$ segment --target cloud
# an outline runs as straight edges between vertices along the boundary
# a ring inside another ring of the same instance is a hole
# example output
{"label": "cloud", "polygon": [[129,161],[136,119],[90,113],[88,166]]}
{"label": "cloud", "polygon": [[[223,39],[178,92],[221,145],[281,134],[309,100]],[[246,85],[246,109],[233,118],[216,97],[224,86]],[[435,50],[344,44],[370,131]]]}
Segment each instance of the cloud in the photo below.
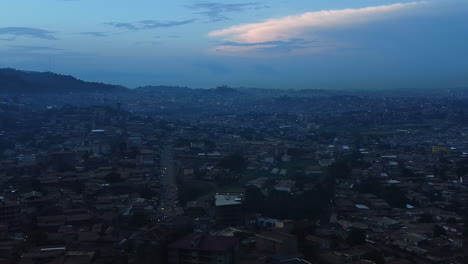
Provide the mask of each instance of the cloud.
{"label": "cloud", "polygon": [[4,49],[0,50],[0,57],[10,60],[19,60],[34,61],[41,60],[45,58],[53,58],[74,57],[81,58],[85,56],[91,56],[92,54],[85,53],[81,52],[67,50],[65,49],[47,46],[23,45],[8,45]]}
{"label": "cloud", "polygon": [[316,41],[310,41],[303,39],[298,39],[294,38],[287,41],[272,41],[251,43],[230,41],[218,42],[215,47],[215,50],[220,52],[239,53],[250,51],[254,51],[266,53],[271,52],[290,52],[294,50],[303,49],[314,47],[326,47],[330,44],[320,43]]}
{"label": "cloud", "polygon": [[216,22],[225,20],[229,20],[230,18],[226,16],[226,13],[233,13],[240,12],[253,9],[256,10],[269,7],[258,2],[241,3],[231,4],[226,4],[211,2],[204,3],[196,3],[185,7],[193,10],[202,10],[195,13],[201,15],[206,16],[211,20],[208,22]]}
{"label": "cloud", "polygon": [[211,60],[199,60],[201,61],[197,61],[193,64],[197,69],[201,69],[206,71],[211,74],[218,75],[216,76],[222,75],[226,75],[232,73],[232,69],[230,67],[226,66],[226,64]]}
{"label": "cloud", "polygon": [[192,23],[196,21],[195,19],[188,19],[190,20],[176,21],[164,21],[162,22],[153,20],[149,20],[139,21],[140,25],[140,29],[148,29],[161,28],[174,27],[188,24]]}
{"label": "cloud", "polygon": [[14,40],[18,37],[25,37],[41,39],[50,40],[56,40],[57,38],[55,37],[53,32],[46,30],[36,28],[24,27],[4,27],[0,28],[0,35],[4,35],[10,37],[6,39],[3,40]]}
{"label": "cloud", "polygon": [[132,31],[143,30],[161,28],[166,28],[180,26],[192,23],[196,21],[196,19],[188,19],[190,20],[174,21],[166,21],[148,20],[144,20],[131,23],[113,22],[109,22],[105,23],[105,24],[116,27],[117,28],[126,29]]}
{"label": "cloud", "polygon": [[105,32],[82,32],[80,34],[82,35],[86,35],[96,37],[105,37],[109,35]]}
{"label": "cloud", "polygon": [[305,45],[313,42],[311,41],[306,41],[303,39],[291,39],[287,41],[272,41],[262,42],[250,43],[240,42],[230,41],[220,42],[219,45],[228,46],[248,47],[260,45],[275,45],[282,46],[289,45],[298,46]]}
{"label": "cloud", "polygon": [[112,22],[108,22],[104,24],[106,24],[118,28],[125,29],[133,31],[138,30],[138,27],[137,27],[131,23]]}
{"label": "cloud", "polygon": [[[164,37],[166,38],[173,39],[177,39],[182,37],[178,35],[169,35]],[[162,36],[158,36],[160,35],[154,37],[157,39],[160,39],[165,38]]]}
{"label": "cloud", "polygon": [[133,43],[134,46],[143,47],[153,46],[162,44],[162,42],[158,41],[138,41]]}
{"label": "cloud", "polygon": [[208,36],[221,38],[225,42],[244,43],[244,47],[238,44],[234,45],[222,45],[222,50],[245,50],[249,51],[267,48],[280,47],[286,43],[293,44],[300,48],[313,43],[294,43],[294,40],[300,39],[307,40],[315,40],[320,39],[321,33],[329,29],[353,27],[353,25],[364,24],[383,20],[401,12],[399,11],[415,8],[426,2],[411,2],[409,3],[388,5],[355,9],[330,10],[314,12],[308,12],[302,14],[267,20],[259,23],[244,24],[210,32]]}
{"label": "cloud", "polygon": [[8,47],[11,49],[18,51],[27,52],[53,52],[62,51],[62,49],[46,46],[34,46],[16,45],[9,45]]}

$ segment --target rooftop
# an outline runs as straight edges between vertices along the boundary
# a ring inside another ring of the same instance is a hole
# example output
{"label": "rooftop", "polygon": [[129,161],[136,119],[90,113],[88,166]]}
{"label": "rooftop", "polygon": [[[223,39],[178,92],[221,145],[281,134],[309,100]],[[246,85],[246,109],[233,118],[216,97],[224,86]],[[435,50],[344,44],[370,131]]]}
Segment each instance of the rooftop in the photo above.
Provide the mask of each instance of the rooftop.
{"label": "rooftop", "polygon": [[243,197],[242,195],[226,194],[219,194],[215,195],[215,204],[216,206],[220,206],[233,205],[242,204]]}
{"label": "rooftop", "polygon": [[229,249],[233,247],[238,243],[238,239],[233,237],[225,236],[206,235],[199,233],[194,233],[180,239],[173,243],[169,245],[169,248],[174,249],[190,249],[206,251],[224,251]]}

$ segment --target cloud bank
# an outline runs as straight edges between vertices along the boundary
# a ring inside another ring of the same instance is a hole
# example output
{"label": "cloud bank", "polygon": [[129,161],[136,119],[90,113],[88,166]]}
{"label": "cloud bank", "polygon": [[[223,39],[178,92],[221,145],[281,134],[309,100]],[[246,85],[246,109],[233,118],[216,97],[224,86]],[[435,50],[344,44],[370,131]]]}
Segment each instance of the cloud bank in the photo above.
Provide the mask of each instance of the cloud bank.
{"label": "cloud bank", "polygon": [[186,6],[187,8],[195,10],[201,10],[195,14],[203,15],[210,19],[209,22],[217,22],[231,19],[225,14],[230,13],[242,12],[248,10],[257,9],[255,10],[266,8],[267,6],[260,3],[254,2],[241,3],[229,4],[210,2],[204,3],[197,3],[190,5]]}
{"label": "cloud bank", "polygon": [[166,21],[148,20],[144,20],[131,23],[119,22],[108,22],[104,24],[106,24],[117,28],[129,30],[131,31],[144,30],[160,28],[166,28],[180,26],[192,23],[196,21],[195,19],[187,19],[189,20],[177,21]]}
{"label": "cloud bank", "polygon": [[79,34],[84,35],[95,37],[105,37],[109,35],[105,32],[82,32]]}
{"label": "cloud bank", "polygon": [[53,32],[46,30],[37,28],[25,27],[4,27],[0,28],[0,35],[3,35],[9,37],[5,40],[14,40],[18,37],[24,37],[41,39],[50,40],[56,40],[57,38],[55,37]]}
{"label": "cloud bank", "polygon": [[[422,5],[426,4],[426,2],[411,2],[409,3],[400,3],[396,4],[355,9],[329,10],[314,12],[307,12],[302,14],[267,20],[263,22],[238,25],[210,32],[208,36],[219,38],[225,42],[231,42],[249,44],[242,47],[242,50],[255,50],[256,47],[264,48],[264,44],[268,42],[274,46],[277,46],[273,42],[280,42],[283,44],[292,40],[303,39],[316,41],[320,38],[321,32],[331,29],[350,27],[361,24],[365,24],[387,19],[399,14],[401,11],[415,9]],[[217,50],[224,50],[239,51],[240,45],[220,45]],[[299,45],[304,48],[307,45]]]}

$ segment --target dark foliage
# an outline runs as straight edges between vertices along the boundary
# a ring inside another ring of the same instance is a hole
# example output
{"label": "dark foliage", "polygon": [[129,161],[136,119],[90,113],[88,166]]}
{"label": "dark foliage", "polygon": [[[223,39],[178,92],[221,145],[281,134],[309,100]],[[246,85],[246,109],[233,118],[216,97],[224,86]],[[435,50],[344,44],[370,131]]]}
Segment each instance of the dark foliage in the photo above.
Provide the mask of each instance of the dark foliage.
{"label": "dark foliage", "polygon": [[112,172],[110,173],[105,176],[105,180],[110,183],[116,183],[121,182],[123,181],[120,174],[115,172]]}
{"label": "dark foliage", "polygon": [[322,188],[305,192],[305,193],[298,195],[280,191],[271,190],[267,198],[258,190],[253,190],[256,188],[248,188],[246,192],[246,210],[250,212],[258,212],[266,216],[275,218],[286,219],[317,219],[329,205],[333,194],[326,188]]}
{"label": "dark foliage", "polygon": [[149,188],[145,187],[146,188],[141,189],[139,192],[142,198],[149,199],[150,199],[156,195],[156,192]]}
{"label": "dark foliage", "polygon": [[33,245],[37,246],[41,246],[46,244],[48,237],[47,233],[45,231],[39,230],[35,230],[29,234],[29,240]]}
{"label": "dark foliage", "polygon": [[49,72],[29,72],[12,69],[6,68],[8,69],[0,69],[0,92],[21,93],[41,93],[48,92],[57,93],[80,92],[112,92],[127,91],[129,90],[121,86],[111,85],[102,83],[88,82],[83,81],[70,76],[57,74]]}
{"label": "dark foliage", "polygon": [[357,190],[361,193],[368,193],[373,194],[385,200],[390,206],[395,207],[402,208],[406,208],[406,205],[410,203],[409,199],[405,197],[405,192],[401,190],[398,186],[393,185],[389,186],[385,186],[381,184],[377,180],[373,179],[367,179],[357,186]]}
{"label": "dark foliage", "polygon": [[433,216],[431,214],[425,213],[421,215],[418,220],[419,223],[433,223],[434,221]]}
{"label": "dark foliage", "polygon": [[233,154],[226,157],[222,160],[221,159],[220,166],[221,166],[226,169],[239,172],[244,170],[246,167],[246,162],[244,158],[239,154]]}
{"label": "dark foliage", "polygon": [[347,161],[345,160],[339,160],[329,166],[328,171],[330,175],[334,178],[339,179],[344,179],[348,178],[351,174],[351,168]]}
{"label": "dark foliage", "polygon": [[130,216],[129,223],[130,226],[135,228],[139,228],[148,224],[149,224],[150,220],[149,219],[145,214],[141,213],[135,213]]}
{"label": "dark foliage", "polygon": [[446,230],[442,227],[439,225],[434,225],[433,232],[434,237],[436,237],[445,236],[446,234]]}
{"label": "dark foliage", "polygon": [[366,233],[364,230],[356,228],[351,228],[353,229],[349,230],[348,237],[347,235],[346,241],[349,245],[354,246],[358,245],[362,245],[366,243]]}

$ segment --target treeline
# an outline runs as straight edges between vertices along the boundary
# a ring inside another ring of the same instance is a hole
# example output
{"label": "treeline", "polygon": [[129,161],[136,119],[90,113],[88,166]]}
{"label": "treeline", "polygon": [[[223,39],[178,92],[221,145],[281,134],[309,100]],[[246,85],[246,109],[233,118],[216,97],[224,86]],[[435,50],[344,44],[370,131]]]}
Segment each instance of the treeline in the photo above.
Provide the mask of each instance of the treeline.
{"label": "treeline", "polygon": [[246,199],[245,204],[246,211],[250,213],[259,213],[265,216],[274,218],[298,220],[299,219],[318,219],[329,209],[334,197],[334,178],[328,177],[316,185],[314,189],[298,193],[291,193],[283,191],[278,191],[273,189],[269,190],[267,195],[265,194],[259,189],[255,187],[247,187],[245,195]]}

